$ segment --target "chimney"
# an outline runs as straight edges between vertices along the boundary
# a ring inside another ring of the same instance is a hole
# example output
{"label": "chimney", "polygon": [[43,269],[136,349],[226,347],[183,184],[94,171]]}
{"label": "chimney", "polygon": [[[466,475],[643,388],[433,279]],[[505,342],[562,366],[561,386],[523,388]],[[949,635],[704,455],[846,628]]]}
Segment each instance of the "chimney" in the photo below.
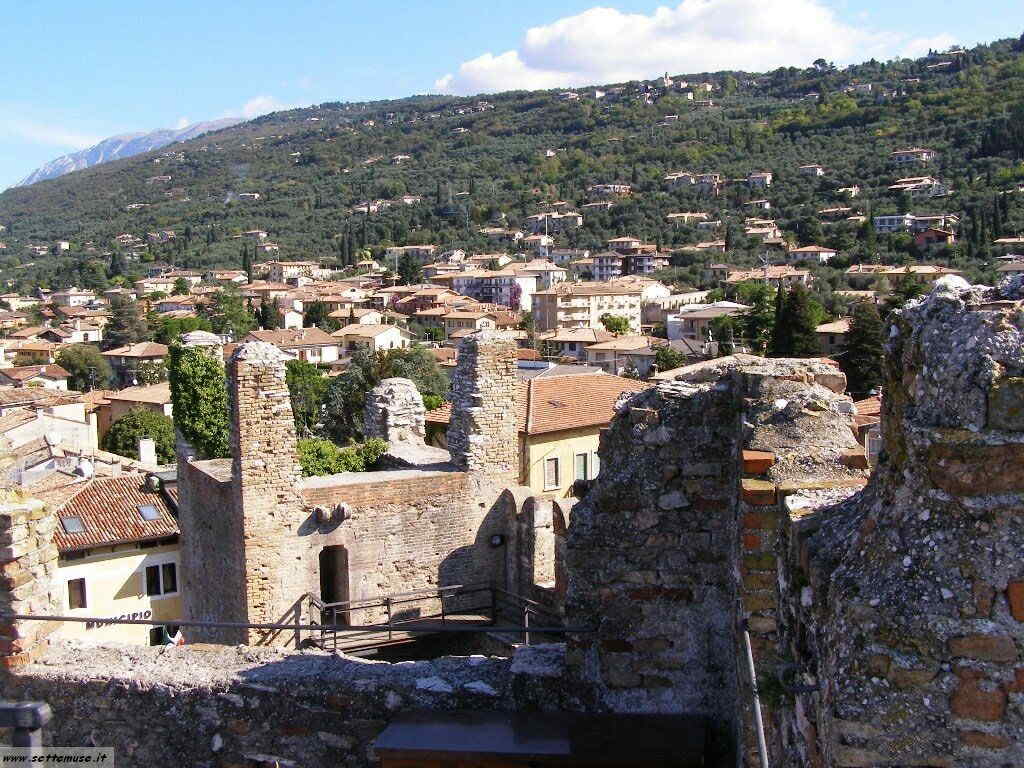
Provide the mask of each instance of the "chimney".
{"label": "chimney", "polygon": [[138,442],[138,459],[140,463],[147,466],[156,467],[158,463],[157,459],[155,441],[150,438],[141,438]]}

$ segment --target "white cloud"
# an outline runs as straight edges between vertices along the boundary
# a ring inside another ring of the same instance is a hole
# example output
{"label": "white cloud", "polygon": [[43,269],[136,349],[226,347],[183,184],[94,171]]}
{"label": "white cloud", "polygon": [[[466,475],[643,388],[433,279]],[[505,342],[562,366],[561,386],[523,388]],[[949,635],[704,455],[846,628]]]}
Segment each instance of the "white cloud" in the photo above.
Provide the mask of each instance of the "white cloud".
{"label": "white cloud", "polygon": [[239,118],[252,119],[268,113],[296,108],[301,105],[290,103],[284,103],[269,95],[261,94],[250,99],[239,107],[228,109],[218,117],[225,118]]}
{"label": "white cloud", "polygon": [[903,36],[845,24],[820,0],[683,0],[675,7],[659,7],[649,15],[623,12],[611,7],[595,7],[544,26],[530,28],[516,49],[497,54],[489,52],[461,64],[456,72],[444,75],[434,83],[441,92],[466,94],[516,89],[538,89],[624,81],[652,77],[659,72],[696,72],[726,70],[766,71],[781,66],[806,66],[819,57],[842,64],[874,58],[885,59],[945,45],[949,35],[911,40]]}
{"label": "white cloud", "polygon": [[48,121],[28,119],[8,115],[0,117],[0,137],[23,140],[36,144],[72,150],[78,150],[90,147],[101,141],[102,137],[87,134],[64,127],[63,121]]}
{"label": "white cloud", "polygon": [[957,42],[956,38],[949,34],[942,34],[932,37],[911,39],[903,42],[899,50],[898,55],[902,57],[911,58],[916,58],[921,57],[927,54],[929,50],[936,50],[940,51],[947,50],[954,46]]}
{"label": "white cloud", "polygon": [[180,130],[185,128],[190,125],[190,121],[187,117],[183,116],[177,120],[175,127]]}

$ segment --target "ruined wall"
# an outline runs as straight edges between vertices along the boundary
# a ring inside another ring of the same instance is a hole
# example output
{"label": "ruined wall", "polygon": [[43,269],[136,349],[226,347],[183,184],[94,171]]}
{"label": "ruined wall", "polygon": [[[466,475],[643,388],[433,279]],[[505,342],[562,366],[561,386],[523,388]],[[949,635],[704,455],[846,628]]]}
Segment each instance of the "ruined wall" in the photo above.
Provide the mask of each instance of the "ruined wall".
{"label": "ruined wall", "polygon": [[[179,498],[178,510],[180,534],[181,581],[184,600],[184,618],[203,621],[247,622],[248,613],[246,601],[244,561],[245,529],[240,509],[235,506],[230,458],[201,461],[179,461],[177,479]],[[245,639],[239,629],[192,628],[186,632],[192,642],[242,643]]]}
{"label": "ruined wall", "polygon": [[518,484],[519,461],[517,416],[515,403],[517,358],[516,343],[510,334],[497,331],[481,331],[464,338],[460,344],[456,368],[452,380],[452,413],[447,434],[447,444],[455,467],[471,473],[474,482],[504,486]]}
{"label": "ruined wall", "polygon": [[[249,342],[237,348],[229,361],[232,469],[234,511],[241,515],[244,541],[244,567],[248,621],[253,623],[294,621],[294,607],[306,589],[294,567],[298,529],[302,523],[301,500],[295,490],[300,476],[297,452],[297,441],[285,371],[286,356],[273,345],[262,342]],[[270,641],[273,634],[250,629],[244,642],[251,644]]]}
{"label": "ruined wall", "polygon": [[425,437],[425,410],[422,397],[411,380],[396,377],[383,380],[367,394],[364,415],[364,434],[366,438],[378,438],[388,441],[412,441],[422,443]]}
{"label": "ruined wall", "polygon": [[569,638],[568,664],[590,706],[630,711],[688,712],[709,715],[717,725],[717,764],[757,764],[750,675],[735,662],[745,654],[738,632],[747,622],[759,669],[778,665],[776,613],[780,598],[775,551],[779,498],[807,484],[860,485],[866,473],[850,459],[855,447],[850,399],[842,394],[846,378],[833,367],[815,361],[775,360],[739,356],[713,362],[687,375],[621,402],[601,445],[602,473],[587,496],[573,509],[568,541],[567,623],[597,630]]}
{"label": "ruined wall", "polygon": [[724,732],[719,741],[730,742],[736,714],[736,676],[733,649],[736,593],[734,548],[736,536],[735,488],[741,396],[733,381],[721,385],[668,383],[638,394],[621,404],[601,443],[601,474],[591,491],[573,510],[567,545],[568,587],[565,618],[570,626],[593,627],[593,632],[569,637],[567,662],[582,695],[593,707],[616,711],[685,712],[710,715]]}
{"label": "ruined wall", "polygon": [[[474,453],[482,444],[471,430],[467,435],[477,476],[458,471],[445,452],[422,445],[422,401],[409,380],[388,379],[367,395],[367,421],[376,434],[389,440],[388,456],[400,469],[300,479],[295,434],[281,353],[269,345],[253,341],[237,348],[228,367],[232,423],[232,460],[181,464],[183,566],[195,570],[187,578],[186,615],[191,618],[249,622],[320,621],[303,599],[306,594],[321,595],[321,571],[329,572],[334,600],[364,600],[400,592],[503,579],[504,552],[490,542],[491,535],[509,533],[509,525],[497,502],[507,475],[504,448]],[[474,343],[479,364],[463,369],[455,380],[462,391],[486,391],[490,399],[512,402],[515,349],[503,338]],[[187,640],[255,644],[294,644],[295,633],[282,630],[264,633],[194,628],[186,631]],[[353,623],[375,622],[386,618],[381,609],[351,614]],[[427,602],[406,608],[404,615],[436,613]],[[496,422],[488,416],[478,423],[462,420],[467,429],[488,428]],[[475,409],[478,413],[505,410],[494,405]]]}
{"label": "ruined wall", "polygon": [[30,664],[4,682],[5,698],[47,701],[54,715],[43,735],[44,745],[114,746],[118,765],[239,766],[277,768],[340,766],[367,768],[378,765],[371,743],[397,712],[412,710],[540,711],[564,709],[569,696],[560,678],[565,668],[559,647],[541,646],[520,649],[515,658],[457,657],[397,664],[376,663],[315,651],[288,654],[272,648],[165,647],[155,648],[54,648],[43,663]]}
{"label": "ruined wall", "polygon": [[811,542],[811,568],[819,586],[815,593],[822,708],[822,751],[826,765],[850,766],[882,764],[991,767],[1024,764],[1024,670],[1019,653],[1024,637],[1024,543],[1020,511],[1024,505],[1024,386],[1024,338],[1020,280],[1010,280],[998,289],[967,286],[963,281],[945,279],[922,301],[913,303],[896,316],[889,333],[886,384],[883,401],[885,447],[870,488],[846,507],[835,510]]}
{"label": "ruined wall", "polygon": [[[58,551],[52,540],[57,518],[40,501],[12,499],[0,505],[0,613],[53,615],[62,612],[63,602],[55,577],[57,569]],[[48,637],[59,628],[58,624],[0,619],[0,666],[9,668],[20,666],[39,656]]]}

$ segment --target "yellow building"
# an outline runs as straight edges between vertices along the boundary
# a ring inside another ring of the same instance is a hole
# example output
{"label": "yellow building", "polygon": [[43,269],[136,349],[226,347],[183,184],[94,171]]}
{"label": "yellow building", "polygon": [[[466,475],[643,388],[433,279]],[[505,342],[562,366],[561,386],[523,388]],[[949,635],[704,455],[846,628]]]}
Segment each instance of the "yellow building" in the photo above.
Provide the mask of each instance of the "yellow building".
{"label": "yellow building", "polygon": [[[639,391],[651,386],[644,382],[601,373],[542,376],[519,382],[516,400],[519,430],[520,483],[529,487],[537,494],[559,498],[574,496],[574,482],[594,480],[600,469],[598,454],[600,430],[609,424],[614,414],[614,404],[621,393]],[[445,433],[450,417],[450,403],[446,404],[426,415],[428,442],[446,448]]]}
{"label": "yellow building", "polygon": [[89,479],[57,472],[31,491],[49,504],[58,517],[53,540],[59,552],[56,586],[62,603],[61,615],[118,619],[150,619],[167,622],[162,626],[64,622],[59,636],[97,644],[113,642],[143,645],[162,644],[177,631],[175,624],[182,616],[178,523],[172,509],[175,499],[173,490],[163,488],[155,477],[140,473]]}

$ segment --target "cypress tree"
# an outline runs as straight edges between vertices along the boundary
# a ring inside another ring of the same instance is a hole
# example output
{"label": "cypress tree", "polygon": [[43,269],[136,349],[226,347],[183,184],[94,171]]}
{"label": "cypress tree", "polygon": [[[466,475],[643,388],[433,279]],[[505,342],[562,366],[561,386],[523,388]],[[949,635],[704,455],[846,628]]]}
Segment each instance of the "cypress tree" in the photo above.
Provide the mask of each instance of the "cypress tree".
{"label": "cypress tree", "polygon": [[785,356],[787,349],[792,345],[786,330],[785,315],[786,293],[780,284],[775,296],[774,315],[773,324],[767,354],[772,357],[778,357]]}
{"label": "cypress tree", "polygon": [[805,287],[798,284],[790,292],[786,303],[784,319],[789,337],[789,348],[785,354],[795,357],[817,357],[821,355],[820,343],[816,331],[815,315],[812,309],[810,295]]}
{"label": "cypress tree", "polygon": [[840,359],[840,365],[847,377],[848,389],[852,396],[862,398],[882,382],[884,353],[883,340],[884,326],[880,315],[874,303],[869,301],[861,301],[854,306],[849,329]]}

